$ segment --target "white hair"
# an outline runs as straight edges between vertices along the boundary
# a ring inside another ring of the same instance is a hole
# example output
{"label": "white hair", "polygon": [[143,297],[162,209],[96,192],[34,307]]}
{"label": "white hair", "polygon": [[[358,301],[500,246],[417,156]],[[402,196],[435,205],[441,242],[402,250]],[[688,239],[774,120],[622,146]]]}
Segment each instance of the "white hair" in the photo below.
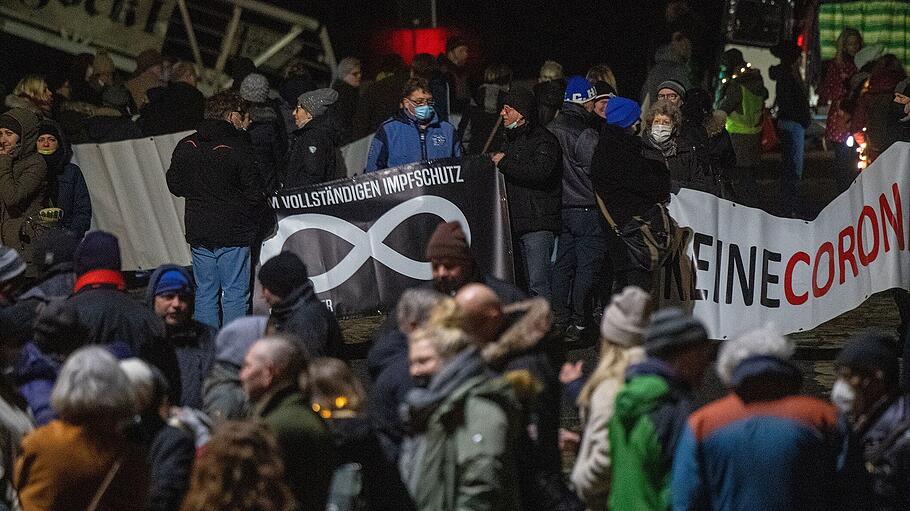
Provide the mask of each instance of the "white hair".
{"label": "white hair", "polygon": [[755,356],[765,355],[787,360],[794,354],[794,341],[782,335],[771,325],[765,325],[761,327],[747,332],[734,339],[726,341],[721,345],[717,361],[717,373],[721,381],[728,387],[732,379],[733,372],[745,359]]}
{"label": "white hair", "polygon": [[106,350],[97,346],[87,346],[75,351],[63,364],[51,395],[51,404],[62,420],[76,424],[117,421],[133,416],[137,412],[135,395],[128,377],[119,366],[117,360]]}
{"label": "white hair", "polygon": [[151,368],[147,363],[137,358],[132,358],[120,361],[119,365],[126,375],[130,382],[135,395],[136,405],[138,410],[144,410],[151,404],[154,399],[156,391],[155,377]]}

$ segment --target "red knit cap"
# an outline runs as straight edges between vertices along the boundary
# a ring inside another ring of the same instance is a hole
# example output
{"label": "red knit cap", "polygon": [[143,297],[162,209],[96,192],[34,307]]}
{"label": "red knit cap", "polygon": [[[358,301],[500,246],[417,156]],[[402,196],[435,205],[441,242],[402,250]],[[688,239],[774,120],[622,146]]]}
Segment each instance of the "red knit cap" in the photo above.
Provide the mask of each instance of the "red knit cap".
{"label": "red knit cap", "polygon": [[467,263],[472,263],[474,259],[469,247],[465,234],[459,222],[453,220],[452,222],[440,223],[435,230],[429,241],[426,252],[427,259],[431,261],[447,258],[458,260]]}

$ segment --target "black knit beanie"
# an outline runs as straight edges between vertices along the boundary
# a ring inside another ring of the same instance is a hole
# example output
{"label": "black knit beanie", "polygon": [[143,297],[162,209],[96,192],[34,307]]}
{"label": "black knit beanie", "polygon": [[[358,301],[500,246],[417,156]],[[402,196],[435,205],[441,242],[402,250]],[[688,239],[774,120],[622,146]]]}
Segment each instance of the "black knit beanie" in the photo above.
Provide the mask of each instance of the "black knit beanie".
{"label": "black knit beanie", "polygon": [[307,269],[302,260],[294,253],[285,251],[270,259],[263,264],[258,273],[259,280],[262,286],[280,298],[284,298],[296,289],[306,283],[308,278]]}
{"label": "black knit beanie", "polygon": [[872,332],[865,332],[852,337],[846,344],[839,354],[836,360],[836,366],[862,371],[871,374],[878,370],[883,372],[886,383],[896,385],[899,376],[898,349],[897,345],[893,338],[885,335]]}

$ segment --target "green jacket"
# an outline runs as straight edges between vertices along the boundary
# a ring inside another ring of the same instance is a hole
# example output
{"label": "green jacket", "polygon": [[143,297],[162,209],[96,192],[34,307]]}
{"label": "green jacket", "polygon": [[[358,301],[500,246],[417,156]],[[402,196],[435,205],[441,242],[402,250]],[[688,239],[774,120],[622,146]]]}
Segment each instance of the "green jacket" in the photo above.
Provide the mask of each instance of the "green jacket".
{"label": "green jacket", "polygon": [[470,378],[443,400],[428,419],[425,435],[425,450],[417,468],[420,478],[415,497],[417,508],[422,511],[515,510],[519,508],[519,495],[516,471],[513,455],[519,433],[518,409],[510,384],[504,380],[481,375]]}
{"label": "green jacket", "polygon": [[310,405],[298,389],[293,386],[286,386],[275,391],[257,405],[256,412],[275,434],[285,465],[285,478],[300,505],[299,509],[322,511],[325,507],[332,475],[336,465],[336,458],[331,437],[322,419],[313,412]]}
{"label": "green jacket", "polygon": [[670,473],[675,446],[691,408],[688,389],[661,375],[652,373],[631,376],[616,398],[615,413],[609,424],[609,438],[612,460],[612,477],[609,507],[612,511],[632,510],[637,511],[670,509]]}

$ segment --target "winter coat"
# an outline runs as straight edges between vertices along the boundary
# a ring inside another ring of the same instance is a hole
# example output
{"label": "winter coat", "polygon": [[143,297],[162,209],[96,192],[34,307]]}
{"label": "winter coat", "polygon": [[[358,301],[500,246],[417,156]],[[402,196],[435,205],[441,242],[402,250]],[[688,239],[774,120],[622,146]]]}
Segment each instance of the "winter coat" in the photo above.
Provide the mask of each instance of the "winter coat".
{"label": "winter coat", "polygon": [[137,123],[133,121],[131,117],[123,115],[124,116],[96,116],[87,118],[83,122],[85,134],[87,138],[84,142],[100,144],[128,140],[138,139],[143,137],[142,131]]}
{"label": "winter coat", "polygon": [[85,511],[105,479],[111,472],[112,465],[119,460],[121,464],[96,509],[110,511],[145,510],[148,504],[149,476],[146,459],[140,448],[114,431],[96,431],[87,427],[56,420],[32,433],[22,441],[22,452],[16,463],[15,478],[23,511],[53,510],[58,511]]}
{"label": "winter coat", "polygon": [[830,403],[811,397],[798,395],[788,390],[800,388],[801,374],[796,367],[772,357],[754,357],[745,360],[735,369],[734,374],[746,372],[742,383],[735,386],[732,393],[699,409],[690,416],[675,453],[672,478],[672,501],[674,510],[706,509],[723,510],[756,509],[779,509],[822,510],[835,509],[838,505],[836,474],[837,455],[842,441],[837,429],[837,412]]}
{"label": "winter coat", "polygon": [[736,157],[729,134],[724,127],[726,116],[723,112],[715,111],[702,124],[695,124],[684,120],[677,139],[677,154],[680,158],[672,157],[668,158],[668,164],[675,189],[680,186],[699,190],[718,195],[731,200],[735,200],[730,194],[729,184],[732,170],[736,167]]}
{"label": "winter coat", "polygon": [[151,136],[175,133],[197,129],[203,118],[205,106],[205,97],[197,88],[189,84],[181,82],[173,82],[164,88],[153,88],[148,91],[149,103],[140,109],[139,124],[144,136]]}
{"label": "winter coat", "polygon": [[324,423],[313,411],[296,386],[288,386],[276,389],[263,398],[255,407],[255,415],[261,418],[274,434],[285,464],[285,479],[298,502],[301,510],[320,510],[324,508],[327,497],[333,471],[337,463],[337,458],[330,435]]}
{"label": "winter coat", "polygon": [[270,332],[274,331],[295,336],[302,344],[311,359],[319,357],[340,357],[344,342],[340,327],[333,313],[318,299],[311,282],[307,282],[293,291],[280,302],[272,307],[268,327]]}
{"label": "winter coat", "polygon": [[36,218],[38,211],[48,206],[49,200],[47,169],[44,159],[37,151],[38,117],[26,110],[15,108],[3,114],[13,117],[23,127],[17,155],[0,154],[0,243],[16,249],[28,264],[32,263],[31,245],[36,236],[36,230],[27,219]]}
{"label": "winter coat", "polygon": [[[166,340],[175,355],[177,363],[177,375],[178,381],[171,381],[171,399],[174,404],[199,409],[203,407],[203,383],[214,361],[215,351],[215,338],[216,330],[210,326],[198,322],[190,318],[188,324],[176,327],[166,326]],[[165,271],[175,270],[180,271],[189,282],[193,282],[193,276],[183,267],[175,265],[163,265],[154,271],[149,280],[146,292],[146,303],[154,311],[154,290]]]}
{"label": "winter coat", "polygon": [[596,192],[603,200],[612,218],[620,229],[634,216],[643,214],[656,204],[669,201],[671,182],[670,174],[662,156],[657,157],[645,147],[645,142],[639,137],[626,133],[620,128],[608,125],[602,132],[592,160],[591,171],[592,183]]}
{"label": "winter coat", "polygon": [[671,504],[670,483],[671,463],[679,437],[683,430],[686,419],[692,410],[692,390],[674,375],[672,368],[658,359],[649,358],[643,362],[629,367],[625,386],[617,393],[614,414],[609,424],[609,439],[612,462],[609,508],[614,511],[667,509]]}
{"label": "winter coat", "polygon": [[31,288],[21,294],[18,298],[20,301],[35,300],[42,303],[46,303],[55,299],[64,299],[68,297],[72,294],[76,281],[72,262],[64,262],[52,266],[43,272],[38,281],[32,284]]}
{"label": "winter coat", "polygon": [[519,510],[520,502],[516,485],[516,463],[513,457],[520,433],[517,407],[510,384],[501,379],[490,378],[476,348],[467,348],[449,361],[439,373],[435,375],[427,389],[415,389],[409,394],[407,410],[410,428],[416,435],[407,443],[400,465],[406,483],[419,511],[485,510]]}
{"label": "winter coat", "polygon": [[34,343],[30,342],[24,345],[20,353],[14,368],[13,380],[20,394],[25,398],[32,413],[36,425],[43,426],[58,417],[51,405],[51,394],[61,367],[61,363],[46,356]]}
{"label": "winter coat", "polygon": [[519,443],[516,447],[516,459],[518,463],[518,480],[521,488],[522,510],[567,510],[584,508],[577,497],[565,484],[561,468],[562,463],[558,443],[562,390],[558,377],[558,369],[565,360],[560,338],[550,335],[551,312],[548,302],[540,297],[507,305],[503,310],[507,327],[495,341],[484,346],[481,351],[482,357],[489,368],[511,383],[521,410]]}
{"label": "winter coat", "polygon": [[339,137],[331,117],[327,115],[322,115],[313,119],[302,127],[295,130],[291,135],[287,154],[284,165],[283,186],[288,189],[326,182],[334,179],[337,165],[336,158]]}
{"label": "winter coat", "polygon": [[850,125],[851,132],[855,133],[866,130],[865,135],[869,152],[876,158],[886,145],[890,136],[886,131],[894,97],[894,90],[897,84],[902,80],[903,76],[887,69],[874,69],[869,77],[867,86],[863,86],[853,109]]}
{"label": "winter coat", "polygon": [[409,391],[415,386],[410,373],[407,346],[403,350],[398,356],[391,359],[378,374],[370,387],[368,403],[368,413],[387,458],[397,462],[400,456],[401,445],[407,433],[405,425],[399,412],[401,406],[404,402]]}
{"label": "winter coat", "polygon": [[265,192],[246,133],[236,129],[225,120],[206,120],[201,123],[197,132],[181,140],[176,147],[166,176],[169,190],[176,196],[186,198],[185,214],[186,240],[192,246],[213,249],[225,247],[247,247],[253,243],[259,229],[259,218],[257,214],[265,205]]}
{"label": "winter coat", "polygon": [[599,138],[598,132],[591,127],[592,115],[585,110],[583,106],[573,103],[565,102],[558,116],[546,127],[558,138],[562,152],[562,208],[596,208],[597,206],[590,178],[591,161]]}
{"label": "winter coat", "polygon": [[492,138],[486,152],[499,152],[503,137],[501,136],[504,130],[499,114],[508,90],[503,85],[485,84],[479,87],[472,102],[461,119],[458,126],[458,135],[463,145],[465,154],[480,154],[484,151],[484,147],[496,128],[496,133]]}
{"label": "winter coat", "polygon": [[776,91],[775,102],[778,107],[777,120],[787,120],[795,122],[806,128],[810,126],[812,121],[806,85],[796,71],[792,71],[790,68],[780,65],[771,67],[769,71],[769,77],[776,82]]}
{"label": "winter coat", "polygon": [[[92,210],[90,197],[84,177],[80,168],[70,161],[73,154],[72,147],[62,131],[60,133],[59,148],[51,155],[43,156],[47,165],[47,171],[49,186],[49,194],[53,205],[63,210],[63,217],[58,226],[72,231],[80,238],[89,230],[92,216]],[[46,123],[57,124],[45,119],[42,124]]]}
{"label": "winter coat", "polygon": [[213,365],[203,384],[203,403],[202,410],[216,422],[227,420],[239,420],[248,417],[250,413],[250,407],[248,399],[242,387],[239,376],[240,366],[225,362],[216,360]]}
{"label": "winter coat", "polygon": [[148,463],[150,470],[149,511],[166,511],[179,509],[189,486],[191,472],[196,453],[194,438],[187,432],[179,428],[166,424],[157,414],[157,409],[144,415],[140,426],[143,443],[148,448]]}
{"label": "winter coat", "polygon": [[843,111],[843,103],[847,98],[849,91],[848,84],[853,75],[858,71],[852,59],[847,58],[840,61],[833,59],[828,62],[822,83],[818,90],[819,98],[818,103],[821,105],[830,103],[825,128],[825,139],[838,143],[844,143],[850,135],[849,128],[849,115]]}
{"label": "winter coat", "polygon": [[[608,425],[614,414],[616,397],[624,382],[620,379],[604,379],[594,390],[590,398],[590,404],[584,424],[584,433],[575,463],[571,473],[571,480],[577,492],[589,509],[607,509],[610,486],[611,461]],[[632,365],[644,360],[644,351],[639,347],[630,348],[629,358]]]}
{"label": "winter coat", "polygon": [[363,138],[375,133],[380,126],[400,109],[401,93],[406,83],[410,78],[409,72],[405,70],[392,75],[388,76],[369,85],[359,99],[353,122],[353,135],[355,140]]}
{"label": "winter coat", "polygon": [[340,465],[351,463],[360,464],[363,483],[361,492],[365,505],[364,511],[397,510],[406,511],[415,509],[414,504],[403,483],[396,467],[385,455],[373,426],[367,418],[354,416],[343,418],[333,418],[325,422],[331,434]]}
{"label": "winter coat", "polygon": [[354,141],[353,130],[354,119],[360,97],[360,88],[352,86],[342,80],[335,80],[331,87],[338,92],[338,99],[331,107],[341,127],[340,139],[342,144],[346,144]]}
{"label": "winter coat", "polygon": [[27,98],[10,94],[4,98],[4,106],[8,109],[20,108],[27,110],[40,119],[42,119],[46,117],[45,113],[41,109],[41,108]]}
{"label": "winter coat", "polygon": [[562,163],[559,142],[554,135],[541,126],[533,124],[525,124],[506,132],[506,140],[502,150],[505,155],[498,164],[498,169],[505,177],[513,237],[531,232],[540,231],[560,232],[561,227],[562,175]]}
{"label": "winter coat", "polygon": [[[75,292],[68,300],[74,308],[80,321],[89,328],[91,342],[99,344],[110,345],[117,343],[129,345],[134,354],[150,361],[157,357],[165,336],[164,323],[148,308],[130,297],[119,273],[108,270],[93,270],[80,277]],[[120,283],[111,283],[109,277],[120,277]]]}
{"label": "winter coat", "polygon": [[449,158],[459,158],[462,154],[462,147],[454,126],[446,121],[441,121],[436,112],[423,130],[417,120],[411,118],[404,110],[401,110],[379,127],[369,149],[365,173],[417,162]]}
{"label": "winter coat", "polygon": [[868,417],[862,424],[852,426],[848,441],[843,450],[844,467],[842,479],[845,483],[844,492],[847,498],[845,508],[862,511],[907,509],[910,504],[910,444],[908,432],[910,425],[910,395],[902,395],[885,400]]}
{"label": "winter coat", "polygon": [[24,437],[33,431],[34,425],[32,417],[21,397],[15,394],[15,390],[4,379],[0,384],[0,478],[0,508],[7,509],[19,509],[17,490],[14,484],[14,474],[17,457],[21,451],[21,444]]}
{"label": "winter coat", "polygon": [[664,81],[673,80],[680,82],[686,90],[691,87],[689,77],[689,67],[682,59],[673,52],[670,45],[665,45],[658,48],[655,52],[654,58],[655,64],[650,68],[645,82],[642,88],[640,97],[643,105],[656,102],[657,86]]}
{"label": "winter coat", "polygon": [[124,84],[129,91],[135,105],[140,110],[150,102],[149,91],[153,89],[161,89],[166,85],[162,80],[160,76],[154,73],[150,69],[130,79]]}
{"label": "winter coat", "polygon": [[251,122],[247,129],[252,146],[252,150],[262,174],[260,178],[267,192],[278,190],[279,178],[288,149],[288,137],[284,127],[283,119],[274,104],[263,103],[261,104],[252,104],[249,110]]}

